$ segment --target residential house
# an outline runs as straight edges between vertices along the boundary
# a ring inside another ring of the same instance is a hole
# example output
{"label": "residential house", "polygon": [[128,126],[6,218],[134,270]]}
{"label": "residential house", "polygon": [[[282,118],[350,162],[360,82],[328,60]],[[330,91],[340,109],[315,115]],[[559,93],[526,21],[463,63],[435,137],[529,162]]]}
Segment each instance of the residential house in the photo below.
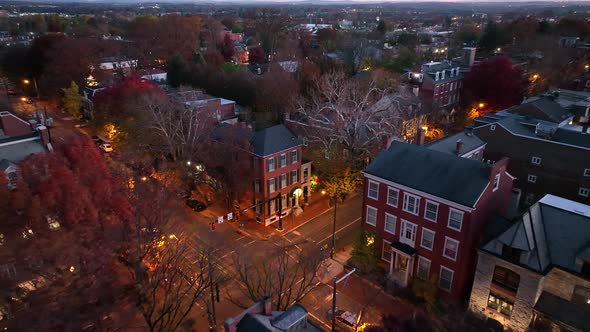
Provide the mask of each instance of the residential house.
{"label": "residential house", "polygon": [[145,80],[153,81],[157,83],[162,83],[160,84],[166,83],[167,79],[167,72],[161,69],[155,68],[154,69],[150,69],[142,70],[141,73],[141,78]]}
{"label": "residential house", "polygon": [[513,114],[507,111],[476,119],[474,131],[475,135],[486,143],[484,159],[494,161],[499,160],[505,157],[509,158],[508,171],[516,177],[515,186],[521,194],[522,205],[527,206],[549,193],[590,205],[590,135],[587,131],[588,127],[583,128],[569,125],[571,116],[564,117],[558,113],[542,115],[538,110],[531,111],[532,115],[543,116],[549,119],[555,115],[560,122],[540,120],[526,115]]}
{"label": "residential house", "polygon": [[463,158],[471,159],[479,161],[482,161],[486,143],[473,134],[473,127],[466,127],[465,130],[456,134],[445,137],[430,143],[426,145],[426,148],[449,154],[454,154]]}
{"label": "residential house", "polygon": [[44,126],[40,126],[34,127],[34,124],[24,120],[11,113],[4,111],[0,113],[0,172],[4,173],[8,180],[8,186],[12,189],[16,187],[16,181],[17,163],[31,155],[41,153],[45,153],[53,150],[51,143],[48,129]]}
{"label": "residential house", "polygon": [[491,239],[478,250],[478,261],[470,299],[469,308],[477,315],[497,320],[507,328],[517,331],[590,331],[590,229],[590,206],[552,195],[546,195],[532,206],[514,222],[505,221],[502,228],[498,222],[490,231]]}
{"label": "residential house", "polygon": [[250,142],[252,147],[253,167],[254,210],[257,221],[263,223],[267,226],[290,214],[291,212],[300,211],[301,207],[306,201],[311,192],[311,161],[307,161],[302,158],[302,150],[303,142],[296,137],[292,132],[283,125],[277,125],[272,127],[253,132]]}
{"label": "residential house", "polygon": [[224,331],[227,332],[321,332],[324,331],[308,320],[308,312],[302,305],[298,304],[293,305],[285,311],[272,311],[272,303],[270,298],[265,298],[246,309],[236,316],[228,319],[224,321]]}
{"label": "residential house", "polygon": [[498,161],[492,165],[460,156],[455,152],[435,144],[433,149],[401,142],[393,142],[389,148],[381,153],[364,171],[363,229],[378,233],[382,241],[378,244],[383,262],[388,264],[388,279],[400,287],[409,286],[413,279],[435,280],[442,298],[453,301],[460,301],[468,296],[475,268],[476,252],[482,231],[489,218],[494,214],[503,214],[507,212],[511,194],[513,177],[506,172],[507,160]]}
{"label": "residential house", "polygon": [[455,109],[459,103],[461,90],[463,86],[463,73],[465,69],[473,65],[475,54],[475,48],[464,48],[464,58],[462,63],[454,63],[447,60],[440,62],[432,62],[423,64],[420,68],[416,68],[408,72],[407,81],[417,91],[423,106],[429,113],[433,113],[439,115],[448,115],[453,114]]}
{"label": "residential house", "polygon": [[176,92],[176,95],[180,96],[184,102],[188,107],[192,108],[197,112],[206,112],[213,115],[218,123],[236,124],[238,122],[237,109],[237,105],[235,101],[217,97],[210,96],[199,90],[187,90],[189,91]]}

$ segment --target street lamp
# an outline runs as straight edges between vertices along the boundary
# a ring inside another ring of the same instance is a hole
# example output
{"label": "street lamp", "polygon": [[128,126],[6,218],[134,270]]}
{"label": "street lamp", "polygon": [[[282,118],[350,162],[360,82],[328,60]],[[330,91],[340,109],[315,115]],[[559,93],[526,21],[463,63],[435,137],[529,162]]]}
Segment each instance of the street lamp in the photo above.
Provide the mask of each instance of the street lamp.
{"label": "street lamp", "polygon": [[481,108],[485,107],[485,103],[480,103],[478,104],[479,108]]}
{"label": "street lamp", "polygon": [[[36,94],[36,97],[39,98],[39,93],[37,85],[36,80],[37,79],[33,78],[33,81]],[[26,79],[23,79],[23,83],[27,85],[30,84],[30,80]]]}

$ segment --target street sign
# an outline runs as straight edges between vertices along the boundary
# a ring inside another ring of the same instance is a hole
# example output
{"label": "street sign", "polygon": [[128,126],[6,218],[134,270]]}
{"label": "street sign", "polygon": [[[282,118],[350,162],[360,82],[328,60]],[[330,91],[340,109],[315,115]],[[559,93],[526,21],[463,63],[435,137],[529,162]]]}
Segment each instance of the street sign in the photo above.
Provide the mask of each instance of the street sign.
{"label": "street sign", "polygon": [[218,216],[217,223],[221,224],[222,222],[223,224],[224,219],[223,215],[222,217],[221,215],[219,218]]}
{"label": "street sign", "polygon": [[227,219],[228,221],[233,219],[233,212],[231,212],[227,214]]}

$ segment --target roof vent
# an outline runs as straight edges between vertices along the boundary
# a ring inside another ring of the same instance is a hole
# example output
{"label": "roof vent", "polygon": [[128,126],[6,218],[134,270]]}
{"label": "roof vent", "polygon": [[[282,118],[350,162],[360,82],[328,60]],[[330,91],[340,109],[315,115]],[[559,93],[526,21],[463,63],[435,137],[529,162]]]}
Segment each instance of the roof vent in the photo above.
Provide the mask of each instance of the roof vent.
{"label": "roof vent", "polygon": [[556,130],[554,127],[542,124],[543,123],[538,123],[535,128],[535,135],[545,139],[551,139]]}

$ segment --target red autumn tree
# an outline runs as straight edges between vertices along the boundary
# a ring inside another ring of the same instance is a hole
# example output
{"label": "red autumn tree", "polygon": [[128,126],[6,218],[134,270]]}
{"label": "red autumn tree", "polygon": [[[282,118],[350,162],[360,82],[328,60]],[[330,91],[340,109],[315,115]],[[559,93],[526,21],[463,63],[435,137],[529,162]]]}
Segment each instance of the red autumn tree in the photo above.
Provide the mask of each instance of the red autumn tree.
{"label": "red autumn tree", "polygon": [[464,82],[465,92],[465,96],[468,100],[468,104],[478,103],[483,103],[488,112],[498,111],[503,109],[520,103],[526,90],[527,82],[520,68],[514,68],[512,62],[508,57],[501,56],[485,60],[473,67],[471,71],[466,76]]}
{"label": "red autumn tree", "polygon": [[[127,199],[127,193],[120,181],[111,175],[101,154],[90,139],[80,139],[52,153],[33,155],[18,164],[18,180],[16,190],[9,192],[10,200],[3,210],[7,217],[0,227],[0,231],[5,237],[5,255],[12,255],[16,271],[31,278],[45,278],[50,284],[33,292],[23,300],[27,309],[9,322],[12,328],[30,330],[79,330],[84,321],[93,320],[95,316],[102,317],[116,299],[118,281],[112,267],[113,258],[119,242],[121,225],[132,220],[133,211]],[[0,197],[6,196],[6,192],[0,189]]]}
{"label": "red autumn tree", "polygon": [[263,48],[259,46],[255,46],[257,47],[252,47],[249,51],[249,63],[253,63],[260,64],[266,62],[266,55]]}
{"label": "red autumn tree", "polygon": [[231,38],[230,34],[226,34],[221,48],[221,52],[224,57],[225,61],[230,61],[234,55],[235,54],[234,43]]}

